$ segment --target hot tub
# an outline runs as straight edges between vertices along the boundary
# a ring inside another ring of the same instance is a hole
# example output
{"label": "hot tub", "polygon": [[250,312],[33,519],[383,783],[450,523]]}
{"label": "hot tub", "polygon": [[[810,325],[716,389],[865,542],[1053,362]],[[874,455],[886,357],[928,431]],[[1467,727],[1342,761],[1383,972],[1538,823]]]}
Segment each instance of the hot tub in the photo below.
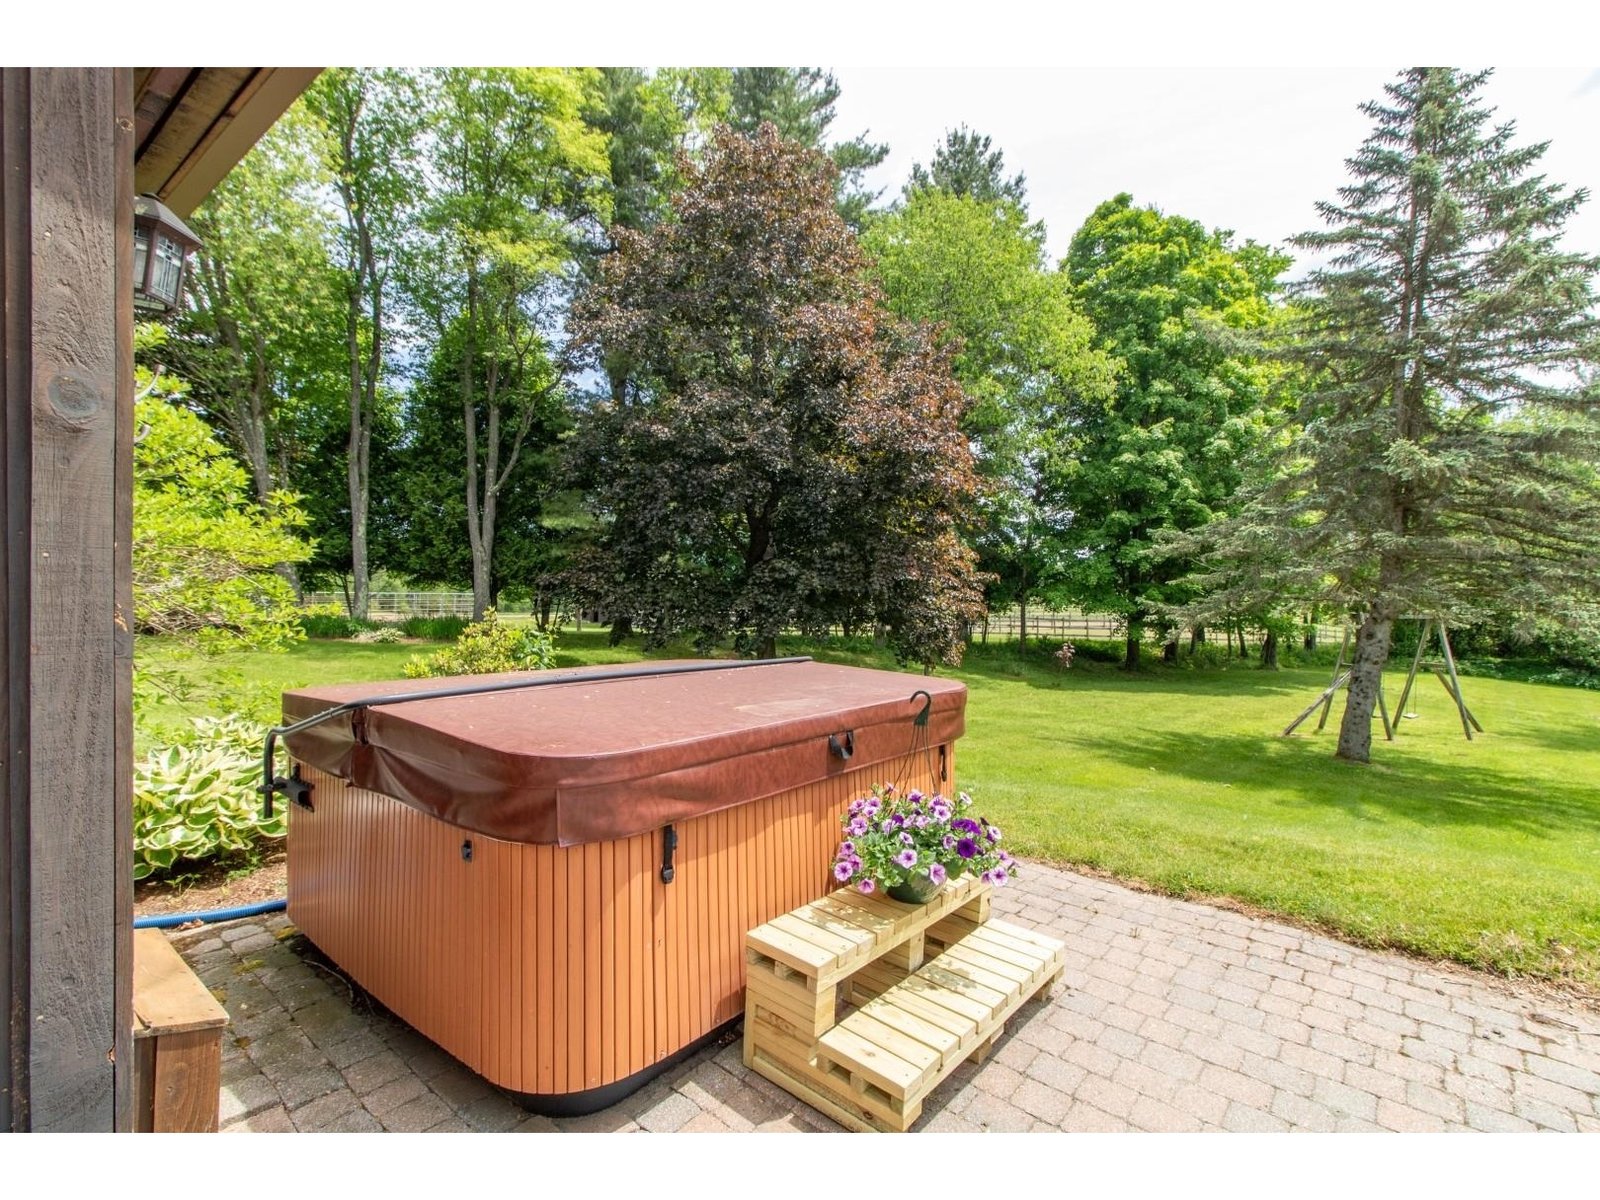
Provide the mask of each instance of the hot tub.
{"label": "hot tub", "polygon": [[[289,810],[289,917],[323,952],[401,1019],[534,1111],[582,1114],[611,1104],[737,1021],[744,1010],[743,937],[748,930],[827,892],[843,807],[877,783],[952,791],[954,741],[963,731],[965,687],[955,681],[806,660],[641,677],[594,678],[512,691],[358,708],[284,739],[311,794]],[[292,722],[359,698],[530,678],[526,675],[317,687],[284,694],[284,717]],[[580,672],[535,673],[559,681]]]}

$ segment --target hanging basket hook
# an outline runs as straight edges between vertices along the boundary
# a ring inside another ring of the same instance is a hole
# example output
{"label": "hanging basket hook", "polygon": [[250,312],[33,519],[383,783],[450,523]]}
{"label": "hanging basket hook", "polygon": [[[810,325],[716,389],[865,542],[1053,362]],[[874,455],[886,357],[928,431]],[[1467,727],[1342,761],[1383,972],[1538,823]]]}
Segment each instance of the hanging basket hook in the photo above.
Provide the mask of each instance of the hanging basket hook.
{"label": "hanging basket hook", "polygon": [[913,720],[915,726],[925,728],[928,724],[932,703],[931,693],[923,689],[917,689],[909,698],[909,702],[914,702],[919,696],[923,697],[923,706]]}

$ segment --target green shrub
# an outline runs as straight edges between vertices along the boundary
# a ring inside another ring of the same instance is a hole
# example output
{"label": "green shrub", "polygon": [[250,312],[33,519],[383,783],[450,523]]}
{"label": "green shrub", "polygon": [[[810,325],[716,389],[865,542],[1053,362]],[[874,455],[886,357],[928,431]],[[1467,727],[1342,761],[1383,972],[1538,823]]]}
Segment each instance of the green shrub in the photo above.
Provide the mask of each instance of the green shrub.
{"label": "green shrub", "polygon": [[416,678],[544,669],[555,665],[552,637],[531,627],[513,627],[499,624],[494,609],[486,610],[483,621],[467,627],[453,645],[426,656],[411,659],[403,668],[406,678]]}
{"label": "green shrub", "polygon": [[468,626],[468,621],[464,618],[456,616],[438,616],[432,617],[412,616],[401,622],[399,627],[405,636],[434,641],[452,641],[460,637]]}
{"label": "green shrub", "polygon": [[223,854],[253,851],[260,838],[282,838],[287,830],[287,816],[281,803],[270,820],[260,818],[261,799],[255,789],[260,780],[262,729],[238,716],[195,719],[193,732],[181,741],[149,754],[135,764],[133,787],[134,879],[141,879],[170,870],[181,861],[199,861]]}
{"label": "green shrub", "polygon": [[351,638],[362,631],[377,628],[376,624],[370,621],[360,621],[348,616],[340,606],[329,604],[309,607],[301,611],[297,617],[300,628],[307,638],[338,639]]}

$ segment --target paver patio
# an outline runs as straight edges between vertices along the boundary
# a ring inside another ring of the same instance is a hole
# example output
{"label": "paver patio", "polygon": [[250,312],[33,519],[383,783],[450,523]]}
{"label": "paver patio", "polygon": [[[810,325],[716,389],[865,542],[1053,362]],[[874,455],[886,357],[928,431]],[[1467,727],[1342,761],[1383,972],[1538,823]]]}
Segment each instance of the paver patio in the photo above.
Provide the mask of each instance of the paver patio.
{"label": "paver patio", "polygon": [[[1548,1130],[1600,1132],[1600,1011],[1494,980],[1355,947],[1285,925],[1136,890],[1030,863],[1021,879],[995,896],[996,913],[1066,940],[1067,974],[1051,995],[1023,1007],[984,1066],[963,1065],[929,1098],[919,1127],[931,1130],[1254,1131],[1305,1130]],[[173,940],[233,1018],[223,1040],[223,1131],[833,1130],[837,1125],[742,1066],[738,1040],[705,1049],[623,1102],[591,1117],[552,1120],[530,1114],[373,1003],[328,968],[281,915],[178,933]]]}

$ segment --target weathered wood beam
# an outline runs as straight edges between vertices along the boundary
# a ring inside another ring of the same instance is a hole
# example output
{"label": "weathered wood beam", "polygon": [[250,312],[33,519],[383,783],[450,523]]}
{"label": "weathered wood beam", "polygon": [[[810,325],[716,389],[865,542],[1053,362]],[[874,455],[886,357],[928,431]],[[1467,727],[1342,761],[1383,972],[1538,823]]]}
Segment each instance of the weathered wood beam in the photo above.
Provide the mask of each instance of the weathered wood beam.
{"label": "weathered wood beam", "polygon": [[7,671],[0,692],[4,769],[0,773],[0,850],[6,875],[0,923],[6,1015],[0,1083],[0,1126],[20,1130],[108,1130],[126,1127],[131,1114],[131,687],[130,582],[132,403],[131,209],[134,117],[132,69],[6,69],[0,77],[0,274],[4,281],[0,510],[5,532],[4,587],[0,592],[0,653]]}
{"label": "weathered wood beam", "polygon": [[180,217],[187,217],[287,109],[317,75],[321,68],[198,68],[180,96],[173,97],[178,111],[166,115],[139,153],[136,167],[138,191],[155,193]]}

